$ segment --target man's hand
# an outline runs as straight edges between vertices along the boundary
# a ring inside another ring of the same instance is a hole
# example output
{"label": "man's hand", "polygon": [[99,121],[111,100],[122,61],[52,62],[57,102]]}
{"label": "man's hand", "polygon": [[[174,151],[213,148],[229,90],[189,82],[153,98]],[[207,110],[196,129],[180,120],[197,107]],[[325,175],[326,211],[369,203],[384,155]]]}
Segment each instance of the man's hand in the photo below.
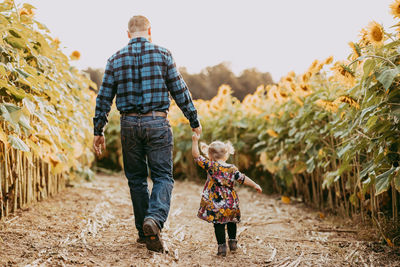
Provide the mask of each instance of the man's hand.
{"label": "man's hand", "polygon": [[100,156],[105,149],[106,149],[105,138],[104,136],[94,136],[93,146],[96,154],[98,156]]}
{"label": "man's hand", "polygon": [[262,189],[257,183],[254,187],[254,188],[258,193],[262,193]]}
{"label": "man's hand", "polygon": [[202,131],[202,127],[200,124],[199,127],[195,128],[192,129],[193,133],[194,131],[199,137],[201,135]]}

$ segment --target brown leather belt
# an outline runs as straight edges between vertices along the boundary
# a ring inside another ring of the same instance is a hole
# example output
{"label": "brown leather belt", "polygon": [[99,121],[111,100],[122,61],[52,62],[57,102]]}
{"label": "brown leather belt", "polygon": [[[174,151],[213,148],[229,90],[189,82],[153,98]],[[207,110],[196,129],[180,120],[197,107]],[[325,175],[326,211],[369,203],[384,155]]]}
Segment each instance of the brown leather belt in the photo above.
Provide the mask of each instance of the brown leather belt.
{"label": "brown leather belt", "polygon": [[166,112],[156,111],[152,111],[144,114],[138,113],[124,113],[121,115],[128,116],[141,116],[139,117],[146,116],[153,116],[153,113],[155,117],[156,116],[167,117],[167,113]]}

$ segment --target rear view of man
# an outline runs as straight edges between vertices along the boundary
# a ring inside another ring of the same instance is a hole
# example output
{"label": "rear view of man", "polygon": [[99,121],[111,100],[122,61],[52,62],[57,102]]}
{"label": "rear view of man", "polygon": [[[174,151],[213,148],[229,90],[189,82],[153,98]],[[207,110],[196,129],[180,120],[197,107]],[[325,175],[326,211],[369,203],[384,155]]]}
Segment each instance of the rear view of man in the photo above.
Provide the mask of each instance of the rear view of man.
{"label": "rear view of man", "polygon": [[[171,128],[166,117],[170,104],[169,94],[171,95],[190,123],[192,130],[201,135],[201,126],[197,118],[197,112],[193,105],[189,91],[177,69],[171,53],[166,49],[151,43],[151,30],[149,20],[143,16],[134,16],[128,22],[128,36],[130,40],[128,44],[108,59],[102,84],[97,97],[94,121],[94,149],[99,156],[105,148],[105,140],[103,134],[104,127],[108,121],[107,117],[115,95],[117,108],[121,114],[121,140],[123,151],[124,171],[128,180],[135,218],[135,224],[139,235],[138,242],[146,243],[147,249],[160,252],[164,251],[162,241],[159,234],[168,216],[172,191],[174,182],[172,174],[172,162],[173,140]],[[153,183],[153,188],[150,196],[147,183],[148,169]]]}

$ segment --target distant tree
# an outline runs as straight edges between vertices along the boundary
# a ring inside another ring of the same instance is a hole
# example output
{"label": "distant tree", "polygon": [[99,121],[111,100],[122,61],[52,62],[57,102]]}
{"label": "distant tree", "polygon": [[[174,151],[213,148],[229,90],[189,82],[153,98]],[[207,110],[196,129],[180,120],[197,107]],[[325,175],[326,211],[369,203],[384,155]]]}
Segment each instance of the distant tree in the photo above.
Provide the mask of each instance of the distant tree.
{"label": "distant tree", "polygon": [[212,97],[216,94],[218,89],[220,85],[225,84],[226,84],[230,85],[235,94],[236,90],[237,92],[240,87],[240,84],[237,79],[235,75],[231,70],[229,64],[225,62],[224,62],[217,65],[209,67],[206,67],[203,71],[207,76],[208,85],[211,89],[210,91],[212,92],[211,97]]}
{"label": "distant tree", "polygon": [[273,82],[271,74],[267,72],[263,73],[254,68],[249,68],[251,69],[245,69],[238,78],[238,82],[240,83],[240,89],[237,91],[235,96],[240,99],[242,99],[249,93],[249,89],[252,93],[259,85],[264,85],[273,84]]}
{"label": "distant tree", "polygon": [[99,90],[101,85],[104,73],[104,69],[98,68],[92,68],[90,67],[83,71],[89,74],[90,78],[97,86],[98,90]]}
{"label": "distant tree", "polygon": [[187,84],[189,89],[192,94],[193,99],[208,99],[210,94],[211,95],[213,94],[209,91],[211,90],[207,83],[207,77],[204,73],[194,74],[190,74],[188,73],[186,68],[182,66],[179,70],[183,78]]}
{"label": "distant tree", "polygon": [[220,85],[227,84],[231,86],[234,96],[241,100],[248,94],[254,92],[259,85],[264,85],[273,84],[272,75],[268,72],[259,72],[256,68],[246,69],[238,76],[233,73],[228,63],[224,62],[214,66],[207,67],[197,74],[189,74],[186,68],[180,68],[180,71],[190,90],[194,99],[210,99],[215,96]]}

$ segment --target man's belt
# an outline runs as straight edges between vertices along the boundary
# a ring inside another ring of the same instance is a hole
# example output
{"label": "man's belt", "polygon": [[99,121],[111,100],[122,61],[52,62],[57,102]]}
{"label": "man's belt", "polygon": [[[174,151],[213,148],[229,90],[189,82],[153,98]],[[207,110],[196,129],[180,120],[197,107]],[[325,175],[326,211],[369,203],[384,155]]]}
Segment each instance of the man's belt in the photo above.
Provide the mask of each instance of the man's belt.
{"label": "man's belt", "polygon": [[122,115],[127,116],[141,116],[139,117],[148,116],[156,116],[167,117],[167,113],[166,112],[156,111],[152,111],[144,114],[140,113],[122,113]]}

